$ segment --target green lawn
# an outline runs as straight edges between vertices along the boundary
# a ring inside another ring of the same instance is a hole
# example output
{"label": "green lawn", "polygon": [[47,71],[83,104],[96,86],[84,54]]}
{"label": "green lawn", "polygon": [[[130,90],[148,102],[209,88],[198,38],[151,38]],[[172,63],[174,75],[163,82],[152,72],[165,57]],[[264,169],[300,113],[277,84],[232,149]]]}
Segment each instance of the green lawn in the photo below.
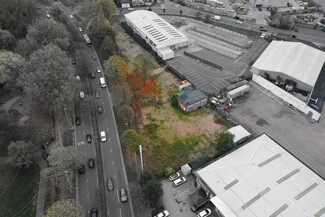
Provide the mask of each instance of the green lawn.
{"label": "green lawn", "polygon": [[38,192],[39,174],[40,170],[38,166],[34,166],[27,170],[22,170],[14,169],[9,165],[1,164],[0,167],[0,217],[36,217],[36,208]]}

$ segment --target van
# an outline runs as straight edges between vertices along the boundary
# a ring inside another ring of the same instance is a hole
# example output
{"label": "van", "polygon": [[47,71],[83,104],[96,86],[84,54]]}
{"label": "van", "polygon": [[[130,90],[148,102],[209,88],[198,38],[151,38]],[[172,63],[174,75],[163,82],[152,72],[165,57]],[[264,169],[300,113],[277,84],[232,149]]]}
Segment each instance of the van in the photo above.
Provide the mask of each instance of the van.
{"label": "van", "polygon": [[124,188],[121,188],[120,191],[121,201],[123,202],[127,202],[127,198],[128,200],[126,192]]}
{"label": "van", "polygon": [[211,19],[213,20],[220,21],[221,19],[221,17],[216,15],[214,17],[213,15]]}
{"label": "van", "polygon": [[106,85],[104,77],[101,77],[100,80],[100,84],[103,89],[104,87],[105,89]]}
{"label": "van", "polygon": [[100,133],[101,141],[104,142],[106,141],[106,135],[105,131],[101,131]]}

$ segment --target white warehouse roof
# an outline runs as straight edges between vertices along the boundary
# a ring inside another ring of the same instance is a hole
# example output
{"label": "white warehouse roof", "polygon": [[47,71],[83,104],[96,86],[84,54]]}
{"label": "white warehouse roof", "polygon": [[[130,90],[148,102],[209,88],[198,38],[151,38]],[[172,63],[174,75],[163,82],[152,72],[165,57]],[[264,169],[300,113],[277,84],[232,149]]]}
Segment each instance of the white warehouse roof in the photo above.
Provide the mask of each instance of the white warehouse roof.
{"label": "white warehouse roof", "polygon": [[264,133],[257,138],[202,169],[197,172],[198,175],[215,195],[210,201],[223,213],[225,217],[277,217],[290,217],[325,216],[325,181],[320,177]]}
{"label": "white warehouse roof", "polygon": [[185,35],[155,13],[151,11],[145,10],[137,10],[130,13],[125,14],[126,19],[134,25],[137,29],[139,31],[150,39],[154,43],[157,48],[168,46],[181,42],[187,41],[189,39]]}
{"label": "white warehouse roof", "polygon": [[276,41],[272,41],[265,51],[262,54],[254,64],[251,68],[256,68],[262,71],[273,71],[285,74],[291,77],[307,84],[314,88],[315,84],[323,65],[325,61],[325,53],[319,50],[299,42]]}

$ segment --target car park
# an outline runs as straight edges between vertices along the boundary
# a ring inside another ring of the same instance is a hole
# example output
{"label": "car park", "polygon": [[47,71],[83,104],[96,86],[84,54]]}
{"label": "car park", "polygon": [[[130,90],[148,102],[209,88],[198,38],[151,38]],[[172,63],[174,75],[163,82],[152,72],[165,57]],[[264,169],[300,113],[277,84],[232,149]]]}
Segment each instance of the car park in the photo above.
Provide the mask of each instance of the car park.
{"label": "car park", "polygon": [[90,212],[90,217],[98,217],[98,209],[96,208],[92,208]]}
{"label": "car park", "polygon": [[154,216],[155,217],[169,217],[170,216],[168,211],[166,210],[163,211]]}
{"label": "car park", "polygon": [[97,108],[97,110],[98,114],[102,114],[103,112],[103,111],[102,107],[98,105]]}
{"label": "car park", "polygon": [[80,175],[85,174],[85,168],[86,170],[85,164],[82,163],[78,168],[78,172]]}
{"label": "car park", "polygon": [[88,159],[88,167],[91,169],[95,167],[95,160],[93,158],[89,158],[91,159]]}
{"label": "car park", "polygon": [[97,91],[96,90],[95,97],[97,99],[99,99],[101,96],[99,92]]}
{"label": "car park", "polygon": [[208,208],[200,212],[197,216],[198,217],[207,217],[211,215],[212,213],[211,209]]}
{"label": "car park", "polygon": [[107,187],[108,191],[113,191],[114,189],[114,184],[112,178],[108,178],[107,181]]}
{"label": "car park", "polygon": [[82,32],[82,28],[80,27],[77,29],[81,32]]}
{"label": "car park", "polygon": [[103,142],[107,141],[106,140],[106,135],[105,131],[101,131],[100,134],[102,143]]}
{"label": "car park", "polygon": [[90,72],[90,76],[92,79],[96,78],[96,74],[92,71]]}
{"label": "car park", "polygon": [[96,55],[93,55],[91,56],[93,60],[97,60],[97,59]]}
{"label": "car park", "polygon": [[123,188],[121,188],[120,191],[121,201],[123,202],[127,202],[128,198],[126,192],[127,191]]}
{"label": "car park", "polygon": [[99,67],[96,68],[97,72],[97,73],[101,73],[101,68]]}
{"label": "car park", "polygon": [[79,126],[81,123],[80,117],[75,117],[75,122],[76,126]]}
{"label": "car park", "polygon": [[174,173],[173,173],[169,176],[169,180],[172,181],[173,181],[179,178],[180,177],[180,173],[176,172]]}
{"label": "car park", "polygon": [[91,134],[87,134],[86,137],[86,139],[87,143],[91,143],[92,142],[92,138]]}
{"label": "car park", "polygon": [[84,99],[85,95],[83,91],[82,90],[79,94],[79,97],[82,99]]}
{"label": "car park", "polygon": [[173,181],[173,186],[176,187],[177,187],[185,183],[186,182],[186,178],[185,177],[181,177]]}

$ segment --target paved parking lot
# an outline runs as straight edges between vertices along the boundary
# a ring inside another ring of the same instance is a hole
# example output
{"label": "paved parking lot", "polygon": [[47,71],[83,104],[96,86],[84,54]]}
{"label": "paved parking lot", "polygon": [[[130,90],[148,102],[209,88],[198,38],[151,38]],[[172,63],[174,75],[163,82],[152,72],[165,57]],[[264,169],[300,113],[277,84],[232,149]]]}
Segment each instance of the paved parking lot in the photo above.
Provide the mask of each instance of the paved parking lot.
{"label": "paved parking lot", "polygon": [[247,98],[243,98],[239,101],[235,101],[234,107],[230,113],[236,118],[236,121],[246,127],[250,131],[256,135],[262,134],[264,131],[286,149],[325,179],[325,163],[324,159],[325,153],[325,113],[321,117],[320,122],[312,123],[307,118],[305,115],[292,108],[289,108],[289,105],[281,101],[274,95],[266,91],[260,86],[253,82],[250,82],[251,88]]}

